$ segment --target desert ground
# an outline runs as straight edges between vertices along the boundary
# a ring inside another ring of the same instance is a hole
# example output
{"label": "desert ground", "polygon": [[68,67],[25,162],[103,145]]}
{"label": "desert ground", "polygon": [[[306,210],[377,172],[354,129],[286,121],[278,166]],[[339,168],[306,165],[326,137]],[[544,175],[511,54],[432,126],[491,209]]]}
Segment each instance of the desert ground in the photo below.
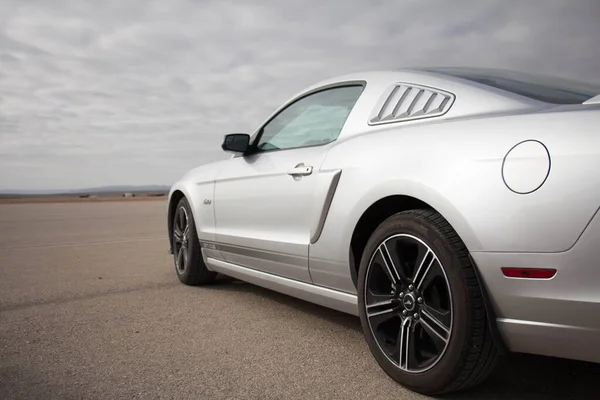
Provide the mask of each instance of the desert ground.
{"label": "desert ground", "polygon": [[[11,399],[411,399],[424,398],[397,385],[383,373],[369,353],[357,318],[244,283],[225,278],[208,287],[190,287],[180,284],[175,275],[166,237],[166,203],[164,198],[154,201],[91,201],[18,204],[0,204],[0,399]],[[445,398],[456,399],[598,399],[600,365],[525,355],[510,355],[491,378],[478,388]]]}

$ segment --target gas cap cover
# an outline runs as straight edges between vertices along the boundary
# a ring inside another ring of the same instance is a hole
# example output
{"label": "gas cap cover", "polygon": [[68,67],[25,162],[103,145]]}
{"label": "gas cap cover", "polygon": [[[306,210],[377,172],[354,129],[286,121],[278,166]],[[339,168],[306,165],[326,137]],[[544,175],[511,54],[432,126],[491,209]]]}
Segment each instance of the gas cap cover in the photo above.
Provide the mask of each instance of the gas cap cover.
{"label": "gas cap cover", "polygon": [[526,140],[517,144],[508,151],[504,158],[502,166],[502,177],[505,184],[511,191],[520,194],[527,194],[532,193],[539,189],[545,182],[549,175],[550,171],[551,161],[549,151],[543,143],[537,140]]}

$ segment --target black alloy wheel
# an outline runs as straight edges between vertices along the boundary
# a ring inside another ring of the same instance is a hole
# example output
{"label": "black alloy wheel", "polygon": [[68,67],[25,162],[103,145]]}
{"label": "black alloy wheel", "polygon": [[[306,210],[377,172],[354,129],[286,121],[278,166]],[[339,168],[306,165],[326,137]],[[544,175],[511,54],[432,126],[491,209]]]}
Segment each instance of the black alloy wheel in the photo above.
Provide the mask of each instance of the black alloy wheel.
{"label": "black alloy wheel", "polygon": [[179,202],[173,217],[172,228],[172,242],[174,262],[176,273],[181,282],[188,285],[193,285],[206,284],[214,281],[216,277],[216,273],[208,269],[202,257],[199,240],[198,239],[193,214],[188,201],[184,196]]}
{"label": "black alloy wheel", "polygon": [[426,371],[434,366],[446,351],[452,330],[452,305],[451,290],[444,270],[437,256],[426,243],[414,236],[406,234],[396,234],[387,238],[378,246],[371,259],[366,272],[365,302],[369,327],[381,351],[401,370],[413,373]]}
{"label": "black alloy wheel", "polygon": [[189,218],[185,205],[177,208],[174,218],[173,225],[173,244],[175,260],[175,266],[179,274],[183,274],[185,272],[189,262],[189,247],[188,243],[189,231]]}

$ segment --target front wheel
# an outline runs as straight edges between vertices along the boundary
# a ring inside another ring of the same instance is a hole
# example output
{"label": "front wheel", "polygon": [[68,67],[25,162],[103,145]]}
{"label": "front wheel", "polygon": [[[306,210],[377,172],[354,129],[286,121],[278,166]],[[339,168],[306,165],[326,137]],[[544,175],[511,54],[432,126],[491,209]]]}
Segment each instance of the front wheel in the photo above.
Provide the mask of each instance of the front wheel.
{"label": "front wheel", "polygon": [[361,323],[369,348],[380,366],[394,380],[415,391],[425,394],[441,394],[463,389],[481,382],[493,369],[499,357],[489,329],[481,290],[466,248],[456,233],[441,215],[431,210],[410,210],[393,215],[383,222],[371,236],[364,251],[359,270],[358,299]]}
{"label": "front wheel", "polygon": [[185,196],[178,203],[173,219],[172,240],[173,246],[174,264],[177,276],[181,282],[187,285],[193,285],[206,284],[215,280],[216,273],[209,270],[206,266],[202,257],[194,220],[190,205]]}

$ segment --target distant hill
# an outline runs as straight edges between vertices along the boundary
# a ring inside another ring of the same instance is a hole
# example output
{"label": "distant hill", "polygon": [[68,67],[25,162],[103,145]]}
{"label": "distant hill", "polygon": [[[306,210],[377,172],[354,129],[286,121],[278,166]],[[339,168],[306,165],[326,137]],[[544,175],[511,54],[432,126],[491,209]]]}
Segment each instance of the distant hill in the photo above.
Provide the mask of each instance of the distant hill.
{"label": "distant hill", "polygon": [[164,185],[142,185],[138,186],[132,185],[118,185],[114,186],[107,186],[67,190],[30,190],[8,189],[0,189],[0,195],[55,195],[66,194],[93,193],[138,192],[164,192],[170,190],[170,186]]}
{"label": "distant hill", "polygon": [[148,185],[142,186],[122,185],[119,186],[109,186],[90,188],[80,189],[71,191],[61,192],[64,193],[99,192],[138,192],[161,191],[169,191],[171,186],[163,185]]}

